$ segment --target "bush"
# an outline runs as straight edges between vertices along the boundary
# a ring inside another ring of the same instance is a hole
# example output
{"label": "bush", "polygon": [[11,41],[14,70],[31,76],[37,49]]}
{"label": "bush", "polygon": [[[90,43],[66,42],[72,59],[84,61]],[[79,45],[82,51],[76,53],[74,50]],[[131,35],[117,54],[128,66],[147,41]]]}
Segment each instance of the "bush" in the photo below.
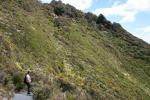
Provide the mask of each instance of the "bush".
{"label": "bush", "polygon": [[58,18],[54,20],[54,25],[57,27],[61,28],[65,26],[69,26],[69,21],[67,19],[63,18]]}
{"label": "bush", "polygon": [[97,19],[96,23],[99,24],[99,28],[102,29],[109,30],[107,31],[112,30],[112,23],[105,18],[104,15],[100,14]]}
{"label": "bush", "polygon": [[83,18],[84,14],[82,11],[78,10],[74,7],[68,4],[65,6],[65,14],[70,17],[73,18]]}
{"label": "bush", "polygon": [[97,16],[89,12],[85,14],[85,17],[89,23],[94,22],[98,21],[97,20]]}
{"label": "bush", "polygon": [[5,76],[4,79],[4,85],[8,85],[12,83],[12,76],[9,74]]}
{"label": "bush", "polygon": [[118,23],[114,22],[112,26],[112,29],[116,32],[122,29],[123,29],[121,25]]}
{"label": "bush", "polygon": [[13,75],[13,83],[16,88],[16,91],[19,91],[24,88],[23,78],[24,78],[23,74],[19,73],[17,73]]}
{"label": "bush", "polygon": [[40,90],[37,92],[37,94],[35,98],[37,100],[47,100],[49,97],[51,93],[51,90],[46,88],[44,88]]}
{"label": "bush", "polygon": [[96,23],[99,24],[104,24],[108,21],[107,20],[104,16],[105,15],[100,14],[97,19]]}
{"label": "bush", "polygon": [[20,7],[21,7],[25,10],[29,12],[36,11],[38,6],[39,8],[40,6],[40,2],[36,0],[17,0],[18,3]]}
{"label": "bush", "polygon": [[48,7],[48,9],[51,8],[52,9],[53,8],[55,14],[59,16],[68,16],[72,18],[82,18],[84,15],[82,11],[78,10],[74,7],[68,4],[66,5],[60,1],[57,1],[53,0],[50,5],[52,5]]}
{"label": "bush", "polygon": [[54,8],[54,13],[57,15],[63,15],[65,11],[65,7],[64,9],[63,5],[61,5]]}

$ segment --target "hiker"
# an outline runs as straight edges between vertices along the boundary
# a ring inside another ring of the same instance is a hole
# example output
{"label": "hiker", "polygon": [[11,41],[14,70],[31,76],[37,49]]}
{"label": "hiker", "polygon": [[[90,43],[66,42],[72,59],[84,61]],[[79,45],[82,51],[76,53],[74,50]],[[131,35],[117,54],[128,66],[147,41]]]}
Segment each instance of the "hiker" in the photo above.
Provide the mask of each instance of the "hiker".
{"label": "hiker", "polygon": [[28,71],[24,78],[24,82],[27,86],[28,89],[27,94],[31,94],[30,93],[31,81],[30,72]]}

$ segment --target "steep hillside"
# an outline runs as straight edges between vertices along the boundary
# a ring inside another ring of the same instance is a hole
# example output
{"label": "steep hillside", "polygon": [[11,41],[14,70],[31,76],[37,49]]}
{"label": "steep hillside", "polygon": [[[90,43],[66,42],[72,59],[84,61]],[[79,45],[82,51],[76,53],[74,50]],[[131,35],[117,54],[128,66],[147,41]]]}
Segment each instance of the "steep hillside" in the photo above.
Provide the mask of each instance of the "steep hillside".
{"label": "steep hillside", "polygon": [[36,100],[45,100],[47,99],[56,100],[60,98],[68,100],[128,100],[149,100],[150,96],[150,45],[143,41],[135,37],[122,28],[120,24],[116,23],[112,23],[109,21],[101,14],[97,16],[90,13],[84,13],[69,5],[65,5],[60,1],[53,1],[49,4],[43,4],[36,0],[0,0],[0,88],[17,92],[24,89],[23,78],[26,71],[31,69],[34,87],[32,91],[35,95]]}

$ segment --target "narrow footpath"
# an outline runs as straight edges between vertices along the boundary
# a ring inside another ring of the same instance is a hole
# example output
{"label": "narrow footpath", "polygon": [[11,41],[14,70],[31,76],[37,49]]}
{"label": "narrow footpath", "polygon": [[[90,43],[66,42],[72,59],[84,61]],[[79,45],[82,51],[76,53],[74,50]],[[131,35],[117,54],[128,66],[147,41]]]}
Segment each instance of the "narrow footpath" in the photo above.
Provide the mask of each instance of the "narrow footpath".
{"label": "narrow footpath", "polygon": [[23,92],[19,93],[16,93],[13,99],[14,100],[33,100],[33,95],[32,92],[29,96],[27,93],[27,92]]}

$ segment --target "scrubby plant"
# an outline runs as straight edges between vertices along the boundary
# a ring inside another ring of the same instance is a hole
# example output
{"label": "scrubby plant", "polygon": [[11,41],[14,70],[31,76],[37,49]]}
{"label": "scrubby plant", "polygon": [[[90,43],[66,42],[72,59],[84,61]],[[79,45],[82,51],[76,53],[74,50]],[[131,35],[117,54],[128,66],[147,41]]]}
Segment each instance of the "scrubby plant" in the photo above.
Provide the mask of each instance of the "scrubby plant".
{"label": "scrubby plant", "polygon": [[91,23],[92,22],[96,22],[97,20],[97,16],[89,12],[87,13],[85,13],[85,17],[87,20],[87,21]]}
{"label": "scrubby plant", "polygon": [[13,79],[13,83],[15,87],[16,91],[19,91],[24,88],[25,84],[24,86],[23,80],[24,76],[22,73],[14,73],[13,77],[12,81]]}

